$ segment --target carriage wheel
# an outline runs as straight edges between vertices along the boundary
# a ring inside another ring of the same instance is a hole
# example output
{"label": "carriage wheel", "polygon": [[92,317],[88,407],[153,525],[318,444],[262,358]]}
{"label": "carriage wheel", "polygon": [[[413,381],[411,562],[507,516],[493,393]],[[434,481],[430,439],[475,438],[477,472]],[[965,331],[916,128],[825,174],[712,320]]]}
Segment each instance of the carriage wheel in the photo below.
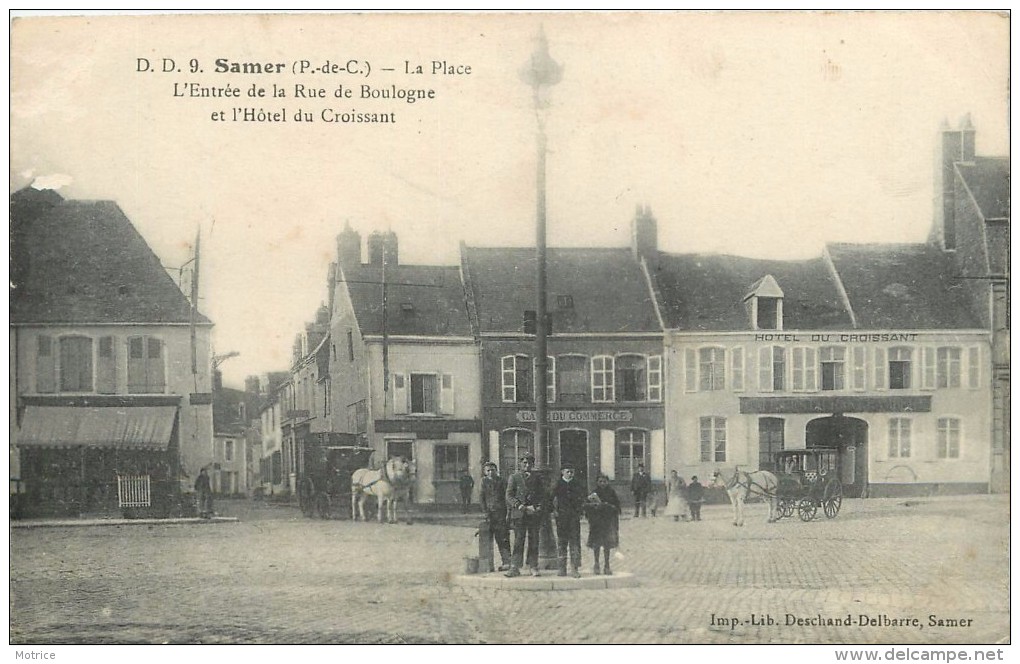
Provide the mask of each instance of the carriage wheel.
{"label": "carriage wheel", "polygon": [[321,519],[327,519],[330,517],[331,503],[329,496],[325,493],[321,493],[316,498],[315,506],[316,510],[315,510]]}
{"label": "carriage wheel", "polygon": [[817,504],[812,498],[802,498],[799,502],[797,507],[801,520],[807,522],[813,519],[817,510]]}
{"label": "carriage wheel", "polygon": [[302,514],[307,517],[312,517],[314,513],[315,503],[314,505],[315,491],[313,482],[310,478],[306,478],[300,483],[299,494],[299,503]]}
{"label": "carriage wheel", "polygon": [[788,498],[780,498],[779,508],[781,517],[787,518],[792,517],[795,507],[795,501]]}
{"label": "carriage wheel", "polygon": [[826,517],[831,519],[838,515],[841,505],[843,491],[841,483],[834,479],[826,488],[825,497],[823,500],[823,507]]}

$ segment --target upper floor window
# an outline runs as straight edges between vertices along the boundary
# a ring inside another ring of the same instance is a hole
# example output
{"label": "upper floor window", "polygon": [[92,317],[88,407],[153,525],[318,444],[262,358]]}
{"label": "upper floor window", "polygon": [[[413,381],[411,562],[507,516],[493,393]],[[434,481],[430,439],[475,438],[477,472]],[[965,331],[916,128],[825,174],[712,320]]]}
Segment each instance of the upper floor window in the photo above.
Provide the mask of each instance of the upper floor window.
{"label": "upper floor window", "polygon": [[939,458],[960,458],[960,452],[961,424],[959,418],[947,417],[945,418],[939,418],[937,422],[937,454]]}
{"label": "upper floor window", "polygon": [[610,356],[597,356],[592,359],[591,371],[592,375],[592,402],[613,402],[615,398],[614,369],[614,358]]}
{"label": "upper floor window", "polygon": [[82,336],[68,336],[60,338],[59,342],[60,354],[59,358],[60,388],[61,392],[93,392],[93,343],[91,338]]}
{"label": "upper floor window", "polygon": [[792,358],[792,391],[817,391],[817,349],[810,347],[794,347],[791,352]]}
{"label": "upper floor window", "polygon": [[[556,399],[556,358],[551,356],[547,356],[545,369],[546,379],[546,403],[554,403]],[[536,380],[538,376],[537,358],[536,357],[534,369]],[[538,386],[536,384],[535,389],[535,394],[537,395]]]}
{"label": "upper floor window", "polygon": [[841,390],[845,389],[845,358],[846,350],[842,347],[824,347],[820,349],[821,373],[821,389],[826,391]]}
{"label": "upper floor window", "polygon": [[774,297],[757,297],[757,310],[756,325],[757,329],[763,329],[772,330],[781,329],[779,314],[782,299]]}
{"label": "upper floor window", "polygon": [[348,357],[349,361],[353,361],[355,358],[354,347],[353,334],[353,330],[347,330],[347,343]]}
{"label": "upper floor window", "polygon": [[786,363],[786,355],[785,348],[778,346],[759,348],[759,390],[764,391],[783,391],[785,387]]}
{"label": "upper floor window", "polygon": [[228,462],[233,461],[234,457],[234,440],[226,440],[224,443],[224,460]]}
{"label": "upper floor window", "polygon": [[416,414],[434,414],[438,413],[437,404],[437,376],[433,374],[412,374],[410,376],[410,412]]}
{"label": "upper floor window", "polygon": [[889,454],[890,458],[907,458],[911,456],[911,420],[907,418],[890,418],[889,423],[888,439],[889,445]]}
{"label": "upper floor window", "polygon": [[517,403],[531,401],[531,372],[529,358],[523,355],[504,356],[501,360],[502,390],[502,401],[508,403]]}
{"label": "upper floor window", "polygon": [[888,354],[888,385],[889,389],[911,389],[912,361],[913,349],[908,347],[894,347],[889,349]]}
{"label": "upper floor window", "polygon": [[127,389],[129,393],[161,393],[165,391],[165,369],[163,343],[159,338],[146,336],[128,337]]}
{"label": "upper floor window", "polygon": [[699,378],[698,385],[700,391],[712,391],[725,389],[725,352],[723,348],[710,347],[698,349],[698,366]]}
{"label": "upper floor window", "polygon": [[646,357],[635,355],[623,355],[616,358],[615,363],[617,391],[618,401],[645,401],[647,392],[646,365]]}
{"label": "upper floor window", "polygon": [[560,402],[567,403],[577,403],[586,401],[589,394],[589,375],[588,360],[585,356],[577,355],[564,355],[557,357],[559,397]]}
{"label": "upper floor window", "polygon": [[937,381],[936,385],[940,388],[958,388],[961,384],[961,349],[957,347],[941,347],[937,349],[937,370],[936,368]]}

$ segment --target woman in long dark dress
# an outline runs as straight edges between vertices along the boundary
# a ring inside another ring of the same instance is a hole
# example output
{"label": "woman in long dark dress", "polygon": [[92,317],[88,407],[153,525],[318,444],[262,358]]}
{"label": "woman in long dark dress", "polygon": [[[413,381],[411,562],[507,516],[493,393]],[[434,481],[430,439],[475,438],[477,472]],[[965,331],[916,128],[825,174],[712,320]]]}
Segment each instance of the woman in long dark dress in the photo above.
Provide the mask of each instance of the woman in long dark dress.
{"label": "woman in long dark dress", "polygon": [[[610,558],[612,549],[619,547],[619,517],[621,510],[620,501],[614,489],[610,486],[608,477],[600,474],[596,481],[596,487],[593,493],[589,495],[585,510],[589,524],[588,547],[593,549],[594,561],[594,574],[601,574],[611,575]],[[600,570],[599,564],[600,548],[604,554],[604,567]]]}

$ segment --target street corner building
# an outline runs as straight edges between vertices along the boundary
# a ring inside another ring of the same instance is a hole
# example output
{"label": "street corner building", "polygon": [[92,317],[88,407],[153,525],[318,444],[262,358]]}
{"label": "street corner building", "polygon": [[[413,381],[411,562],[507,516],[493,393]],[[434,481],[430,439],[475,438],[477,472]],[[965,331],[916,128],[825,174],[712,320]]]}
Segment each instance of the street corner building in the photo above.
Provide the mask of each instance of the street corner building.
{"label": "street corner building", "polygon": [[841,481],[851,497],[1005,490],[1008,486],[1009,450],[1008,410],[1009,379],[1006,257],[1008,249],[1008,161],[974,156],[974,131],[966,117],[957,130],[944,129],[937,173],[935,222],[926,244],[829,244],[819,258],[797,261],[772,261],[720,255],[661,254],[652,279],[666,328],[667,390],[667,457],[686,474],[708,475],[722,465],[774,470],[776,451],[820,447],[838,448]]}
{"label": "street corner building", "polygon": [[181,494],[212,459],[213,432],[210,375],[210,320],[197,313],[121,209],[114,202],[65,200],[57,192],[28,187],[11,195],[10,398],[11,509],[15,516],[71,515],[131,512],[164,516],[182,509]]}

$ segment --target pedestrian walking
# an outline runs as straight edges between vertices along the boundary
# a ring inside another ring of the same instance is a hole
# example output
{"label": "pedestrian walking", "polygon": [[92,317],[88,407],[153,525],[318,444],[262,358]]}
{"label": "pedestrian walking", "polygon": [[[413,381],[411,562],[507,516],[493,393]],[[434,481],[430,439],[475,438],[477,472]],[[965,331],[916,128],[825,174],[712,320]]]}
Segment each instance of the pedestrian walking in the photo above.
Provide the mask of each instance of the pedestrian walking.
{"label": "pedestrian walking", "polygon": [[520,458],[520,470],[512,475],[507,483],[506,498],[511,529],[514,533],[511,566],[505,576],[510,577],[520,576],[520,570],[526,562],[533,576],[540,576],[538,565],[538,540],[540,528],[547,504],[546,490],[542,483],[540,474],[534,471],[534,456],[527,454]]}
{"label": "pedestrian walking", "polygon": [[692,521],[701,521],[701,507],[704,501],[704,488],[699,482],[697,476],[693,476],[687,490],[687,497],[690,509]]}
{"label": "pedestrian walking", "polygon": [[507,517],[506,482],[498,473],[498,466],[492,462],[488,462],[483,466],[484,472],[481,487],[481,504],[489,529],[490,537],[495,541],[500,557],[501,563],[497,571],[508,571],[511,566],[511,553]]}
{"label": "pedestrian walking", "polygon": [[663,515],[672,516],[675,522],[688,519],[689,507],[685,493],[687,489],[683,479],[676,470],[672,470],[669,478],[667,482],[667,504]]}
{"label": "pedestrian walking", "polygon": [[646,473],[643,465],[639,465],[637,472],[633,475],[631,483],[631,489],[635,502],[634,518],[638,517],[640,512],[640,517],[647,517],[647,501],[652,489],[651,477]]}
{"label": "pedestrian walking", "polygon": [[466,469],[462,472],[459,483],[462,505],[462,512],[467,514],[471,501],[471,497],[475,482],[468,469]]}
{"label": "pedestrian walking", "polygon": [[561,477],[554,487],[552,497],[552,513],[556,521],[558,560],[558,576],[567,576],[568,548],[572,577],[580,578],[581,553],[580,546],[580,523],[586,499],[585,488],[574,478],[575,470],[572,465],[564,465],[561,469]]}
{"label": "pedestrian walking", "polygon": [[213,508],[213,500],[210,480],[206,468],[202,468],[199,473],[194,486],[197,495],[199,516],[202,518],[208,519],[212,517],[214,513]]}
{"label": "pedestrian walking", "polygon": [[614,489],[610,486],[608,477],[601,474],[597,477],[595,490],[588,496],[585,511],[589,524],[587,546],[593,550],[594,562],[593,574],[600,575],[599,558],[602,551],[604,562],[601,574],[612,575],[610,561],[611,551],[619,546],[619,518],[621,511],[620,500]]}

